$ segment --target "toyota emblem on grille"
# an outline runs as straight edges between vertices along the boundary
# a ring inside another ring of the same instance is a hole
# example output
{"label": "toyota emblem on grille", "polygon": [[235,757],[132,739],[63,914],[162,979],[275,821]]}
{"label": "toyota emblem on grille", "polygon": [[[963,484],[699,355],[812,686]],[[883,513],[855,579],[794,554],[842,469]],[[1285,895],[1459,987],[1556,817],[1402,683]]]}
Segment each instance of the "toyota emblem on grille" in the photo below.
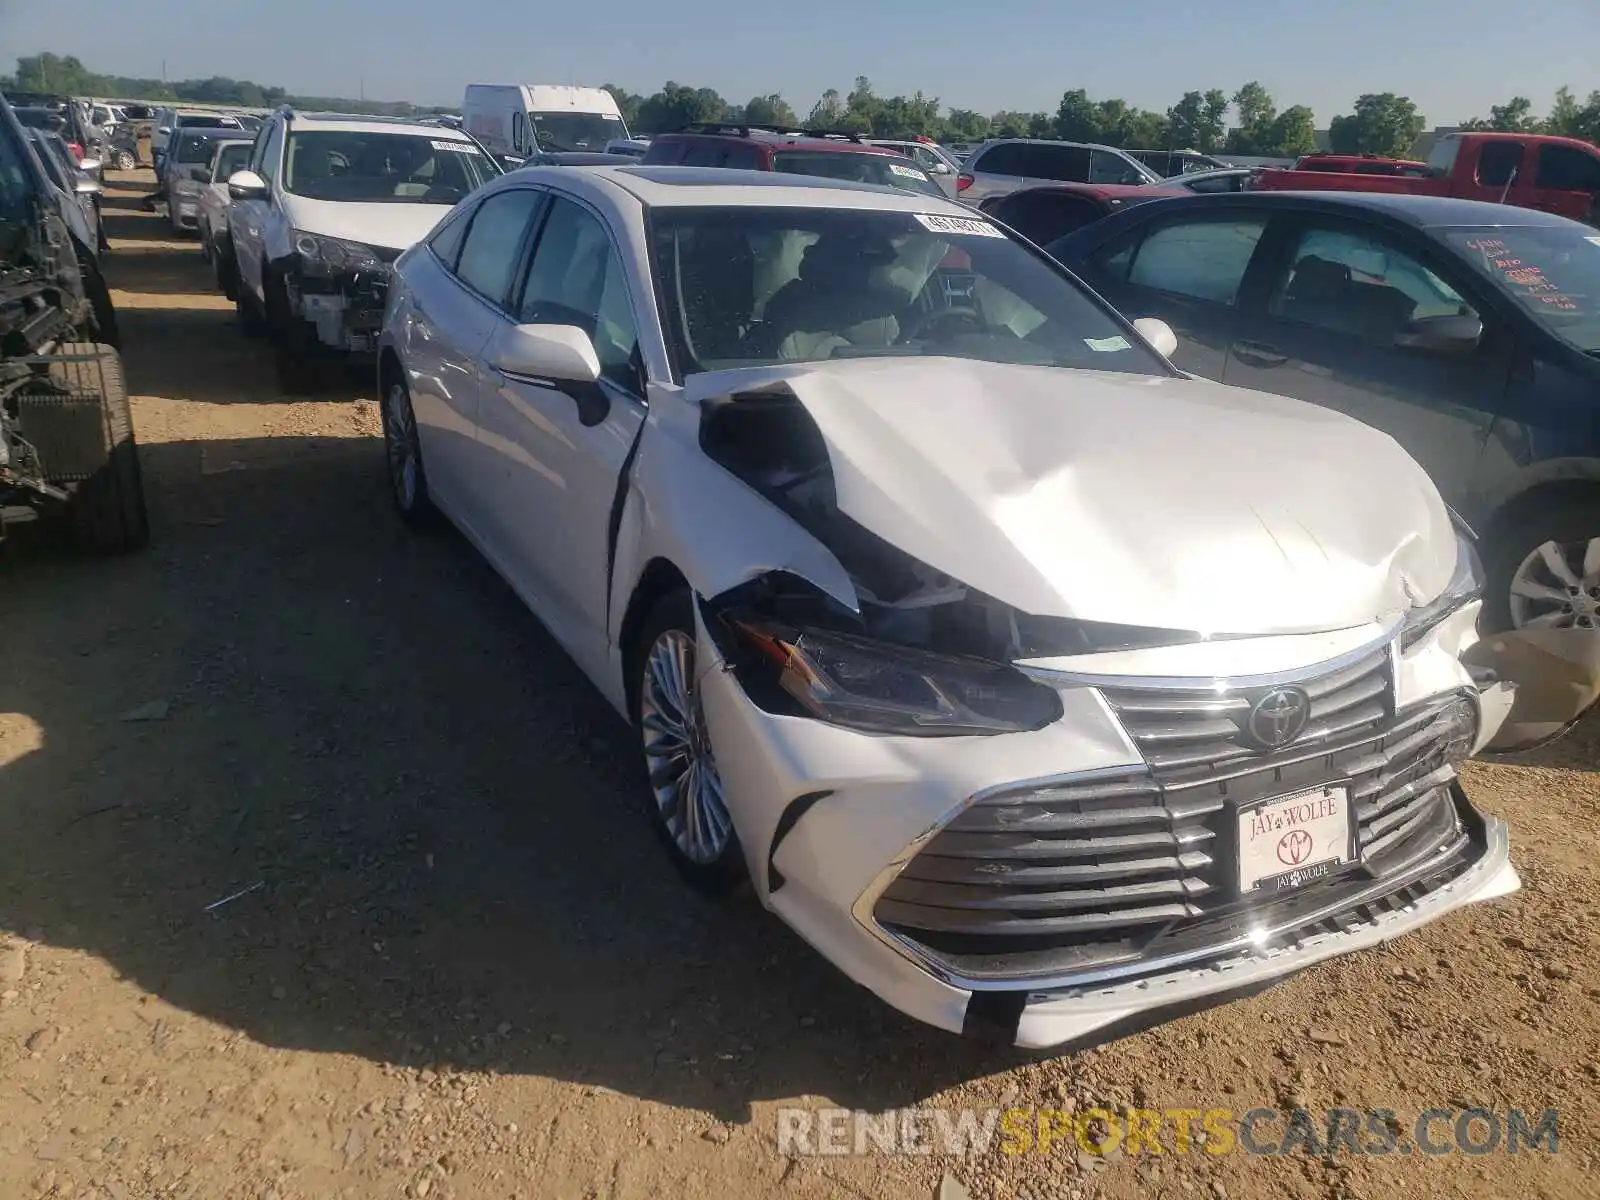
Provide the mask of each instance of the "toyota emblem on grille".
{"label": "toyota emblem on grille", "polygon": [[1257,701],[1250,711],[1247,726],[1250,737],[1263,749],[1276,749],[1293,741],[1304,729],[1310,716],[1310,699],[1303,690],[1291,687],[1281,687],[1268,692]]}

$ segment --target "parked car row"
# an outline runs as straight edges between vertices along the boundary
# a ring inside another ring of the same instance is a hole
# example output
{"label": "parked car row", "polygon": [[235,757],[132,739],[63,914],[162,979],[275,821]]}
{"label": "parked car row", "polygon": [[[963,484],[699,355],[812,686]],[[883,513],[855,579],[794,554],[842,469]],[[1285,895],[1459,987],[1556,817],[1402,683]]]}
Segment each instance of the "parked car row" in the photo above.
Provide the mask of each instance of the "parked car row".
{"label": "parked car row", "polygon": [[[1600,251],[1584,226],[1550,214],[1454,199],[1258,190],[1201,195],[1112,148],[991,142],[954,175],[983,181],[982,207],[949,199],[915,154],[834,131],[717,123],[655,136],[641,159],[545,146],[542,92],[528,87],[505,99],[511,149],[558,161],[505,171],[470,92],[464,127],[276,111],[252,139],[215,138],[195,220],[245,333],[270,338],[284,387],[303,391],[331,354],[375,358],[389,487],[404,522],[449,518],[488,559],[636,732],[646,813],[685,880],[713,895],[743,883],[849,976],[919,1020],[1028,1047],[1062,1046],[1256,988],[1518,887],[1503,823],[1474,809],[1457,774],[1465,758],[1559,733],[1598,693],[1600,605],[1600,446],[1594,445]],[[1592,673],[1530,711],[1527,646]],[[1046,161],[1117,177],[1028,187]]]}

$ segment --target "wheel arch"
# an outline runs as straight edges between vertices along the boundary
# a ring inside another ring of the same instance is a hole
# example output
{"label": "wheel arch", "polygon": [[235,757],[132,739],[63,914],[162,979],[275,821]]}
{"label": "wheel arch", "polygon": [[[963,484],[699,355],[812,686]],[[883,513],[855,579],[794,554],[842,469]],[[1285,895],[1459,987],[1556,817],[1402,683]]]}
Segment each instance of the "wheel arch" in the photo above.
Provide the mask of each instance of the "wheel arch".
{"label": "wheel arch", "polygon": [[1481,523],[1480,533],[1485,540],[1492,540],[1495,534],[1513,528],[1527,517],[1541,509],[1563,504],[1600,500],[1600,460],[1577,459],[1553,461],[1541,473],[1524,481],[1524,486],[1501,501]]}
{"label": "wheel arch", "polygon": [[389,387],[396,382],[404,382],[405,375],[403,366],[397,353],[391,345],[383,345],[380,349],[377,368],[380,404],[387,395]]}
{"label": "wheel arch", "polygon": [[623,671],[623,684],[629,718],[637,721],[637,699],[631,686],[638,655],[637,643],[647,618],[661,600],[676,590],[692,591],[685,574],[670,559],[657,556],[646,563],[632,589],[620,627],[617,645],[621,655]]}

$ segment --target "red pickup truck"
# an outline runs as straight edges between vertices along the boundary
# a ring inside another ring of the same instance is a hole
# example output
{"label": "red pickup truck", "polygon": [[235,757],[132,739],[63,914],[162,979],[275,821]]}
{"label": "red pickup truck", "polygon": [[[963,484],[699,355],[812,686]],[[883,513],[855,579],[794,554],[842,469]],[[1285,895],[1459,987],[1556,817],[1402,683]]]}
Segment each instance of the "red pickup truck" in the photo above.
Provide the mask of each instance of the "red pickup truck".
{"label": "red pickup truck", "polygon": [[1569,138],[1527,134],[1464,132],[1441,135],[1428,158],[1426,175],[1290,170],[1262,172],[1253,186],[1259,190],[1342,190],[1435,195],[1503,203],[1541,210],[1600,225],[1600,150],[1587,143]]}

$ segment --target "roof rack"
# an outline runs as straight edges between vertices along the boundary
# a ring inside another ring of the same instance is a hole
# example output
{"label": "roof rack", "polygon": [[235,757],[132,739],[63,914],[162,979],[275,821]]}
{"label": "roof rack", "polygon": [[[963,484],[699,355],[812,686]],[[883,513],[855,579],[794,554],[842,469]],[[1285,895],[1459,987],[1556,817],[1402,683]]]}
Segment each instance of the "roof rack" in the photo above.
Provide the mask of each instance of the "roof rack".
{"label": "roof rack", "polygon": [[754,132],[768,133],[783,136],[825,139],[830,138],[844,139],[856,143],[863,142],[863,135],[857,131],[808,128],[798,126],[741,122],[691,122],[675,132],[748,137]]}

